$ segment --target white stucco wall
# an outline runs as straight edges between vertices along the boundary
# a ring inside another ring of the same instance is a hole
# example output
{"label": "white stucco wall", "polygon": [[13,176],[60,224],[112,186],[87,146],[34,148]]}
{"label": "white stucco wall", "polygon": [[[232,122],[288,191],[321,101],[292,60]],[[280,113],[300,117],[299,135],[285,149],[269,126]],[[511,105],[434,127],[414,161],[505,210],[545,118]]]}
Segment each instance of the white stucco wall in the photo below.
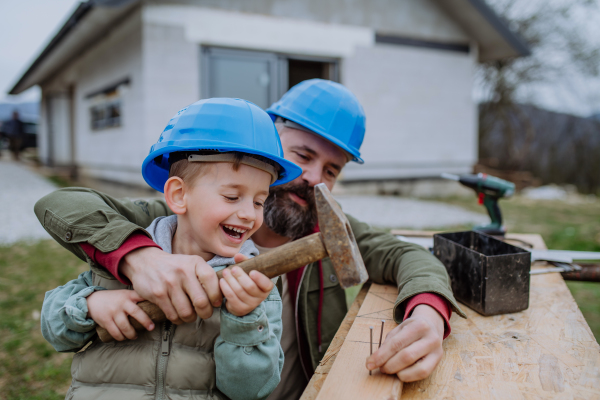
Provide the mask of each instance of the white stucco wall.
{"label": "white stucco wall", "polygon": [[[376,32],[398,34],[422,39],[454,42],[468,40],[462,30],[430,0],[375,0],[371,3],[359,0],[345,1],[342,8],[331,8],[317,1],[245,2],[241,1],[215,2],[197,0],[198,5],[172,5],[156,2],[145,3],[116,26],[101,40],[44,86],[44,91],[63,90],[72,84],[75,89],[76,160],[84,173],[95,177],[145,185],[140,173],[141,163],[171,117],[181,108],[199,99],[201,91],[200,49],[202,45],[276,52],[283,54],[332,57],[340,60],[342,82],[358,96],[367,114],[367,135],[362,150],[366,164],[362,166],[350,165],[344,172],[345,179],[400,178],[436,175],[443,171],[466,172],[476,160],[476,116],[471,94],[475,55],[373,43]],[[132,81],[122,97],[122,127],[91,131],[88,94],[127,77]]]}
{"label": "white stucco wall", "polygon": [[473,75],[477,56],[455,52],[390,45],[378,45],[371,48],[359,48],[353,56],[343,60],[343,83],[358,97],[364,108],[367,118],[367,131],[361,151],[365,164],[359,165],[352,163],[345,168],[343,177],[347,180],[364,179],[389,179],[439,176],[441,172],[468,173],[477,160],[477,132],[476,107],[472,98]]}
{"label": "white stucco wall", "polygon": [[149,149],[157,140],[170,119],[180,109],[200,99],[200,79],[199,56],[200,48],[196,43],[188,41],[184,36],[184,28],[176,26],[155,24],[145,19],[142,43],[143,83],[145,90],[144,128],[139,144],[145,151],[144,158],[147,154]]}
{"label": "white stucco wall", "polygon": [[[75,138],[75,158],[81,174],[116,181],[144,184],[140,171],[141,163],[148,149],[140,146],[140,137],[144,130],[144,83],[142,71],[142,35],[141,12],[140,9],[112,29],[106,36],[78,58],[72,62],[51,80],[41,87],[45,97],[60,92],[65,92],[71,84],[74,88]],[[122,126],[100,130],[91,130],[90,107],[93,101],[85,96],[114,84],[128,77],[130,82],[121,93]],[[47,126],[42,130],[47,136]]]}

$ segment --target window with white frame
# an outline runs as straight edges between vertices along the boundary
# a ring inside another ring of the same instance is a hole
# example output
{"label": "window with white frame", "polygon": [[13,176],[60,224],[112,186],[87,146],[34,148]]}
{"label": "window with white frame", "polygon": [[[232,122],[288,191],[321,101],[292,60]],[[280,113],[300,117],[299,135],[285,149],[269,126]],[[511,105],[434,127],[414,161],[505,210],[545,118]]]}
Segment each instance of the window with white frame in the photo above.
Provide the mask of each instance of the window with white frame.
{"label": "window with white frame", "polygon": [[128,78],[101,90],[89,94],[85,97],[89,100],[90,129],[94,131],[98,131],[122,126],[122,95],[126,87],[130,83]]}

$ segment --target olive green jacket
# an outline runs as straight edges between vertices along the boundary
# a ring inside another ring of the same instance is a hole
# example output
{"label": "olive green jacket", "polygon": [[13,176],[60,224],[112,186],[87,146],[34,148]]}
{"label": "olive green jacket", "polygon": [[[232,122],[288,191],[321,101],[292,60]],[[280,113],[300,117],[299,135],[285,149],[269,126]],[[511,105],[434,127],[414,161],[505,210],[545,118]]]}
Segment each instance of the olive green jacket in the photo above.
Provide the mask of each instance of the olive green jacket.
{"label": "olive green jacket", "polygon": [[[146,201],[142,200],[117,199],[90,189],[78,188],[65,188],[52,193],[42,198],[35,204],[35,213],[43,226],[56,241],[83,260],[88,261],[96,274],[109,278],[113,278],[104,268],[92,262],[78,244],[86,242],[103,252],[115,251],[134,231],[149,235],[141,226],[148,226],[156,217],[173,214],[163,200]],[[447,299],[456,313],[466,318],[453,296],[448,275],[442,263],[425,249],[417,245],[400,241],[390,234],[373,229],[367,224],[348,216],[349,221],[371,280],[376,283],[398,285],[399,293],[393,309],[394,320],[399,323],[403,320],[404,301],[419,293],[435,293]],[[314,370],[329,346],[347,311],[345,292],[340,286],[331,262],[327,259],[322,261],[324,281],[323,314],[321,324],[322,346],[319,352],[317,333],[317,312],[319,304],[319,280],[317,262],[307,266],[299,288],[296,311],[299,325],[306,339],[305,343],[312,365],[303,367],[310,372]]]}

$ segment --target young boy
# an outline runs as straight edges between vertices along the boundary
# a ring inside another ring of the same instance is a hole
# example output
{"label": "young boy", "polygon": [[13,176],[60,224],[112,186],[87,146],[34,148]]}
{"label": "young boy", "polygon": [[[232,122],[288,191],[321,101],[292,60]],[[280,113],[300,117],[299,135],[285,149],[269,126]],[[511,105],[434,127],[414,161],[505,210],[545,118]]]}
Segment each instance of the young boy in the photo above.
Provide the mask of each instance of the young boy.
{"label": "young boy", "polygon": [[[184,398],[203,399],[265,399],[278,385],[283,364],[283,352],[279,343],[281,336],[281,299],[272,282],[264,275],[255,271],[248,275],[239,268],[224,271],[219,287],[226,299],[220,310],[208,318],[176,326],[168,321],[155,328],[149,318],[135,303],[143,300],[129,286],[90,271],[81,274],[79,278],[47,293],[42,310],[42,334],[59,351],[77,351],[93,338],[92,344],[75,355],[72,364],[72,384],[67,395],[68,399],[92,398],[121,399],[180,399]],[[149,185],[165,194],[166,202],[175,215],[155,219],[147,230],[157,245],[167,252],[201,256],[215,271],[234,263],[233,255],[255,256],[258,252],[249,238],[263,223],[263,204],[268,195],[269,187],[293,180],[302,172],[300,168],[284,159],[277,132],[269,116],[254,104],[238,99],[211,99],[199,101],[181,110],[169,123],[143,163],[142,173]],[[106,328],[119,342],[103,343],[94,335],[97,324]],[[128,321],[128,315],[136,319],[149,330],[136,333]]]}

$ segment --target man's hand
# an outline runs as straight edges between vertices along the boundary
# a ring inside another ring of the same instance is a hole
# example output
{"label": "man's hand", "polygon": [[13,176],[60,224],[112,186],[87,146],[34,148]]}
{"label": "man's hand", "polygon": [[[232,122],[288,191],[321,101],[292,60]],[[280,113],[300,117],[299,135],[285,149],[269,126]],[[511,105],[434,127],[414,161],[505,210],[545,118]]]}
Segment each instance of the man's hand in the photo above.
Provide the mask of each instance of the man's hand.
{"label": "man's hand", "polygon": [[239,267],[233,267],[231,270],[227,269],[223,270],[223,277],[220,281],[220,285],[223,295],[227,298],[226,307],[229,312],[234,315],[240,317],[246,315],[256,308],[261,302],[265,300],[273,288],[273,282],[263,274],[257,271],[251,271],[248,275]]}
{"label": "man's hand", "polygon": [[155,326],[148,316],[136,303],[144,300],[135,291],[129,290],[111,290],[109,291],[96,291],[87,297],[88,313],[88,317],[92,319],[99,325],[104,328],[118,341],[137,338],[137,334],[130,322],[128,318],[130,316],[134,318],[148,330],[153,330]]}
{"label": "man's hand", "polygon": [[396,374],[401,381],[410,382],[421,380],[429,376],[441,360],[443,354],[442,343],[444,332],[444,321],[440,314],[433,308],[423,303],[414,308],[411,316],[389,333],[381,347],[367,359],[367,369],[371,370],[379,368],[382,373],[391,374]]}
{"label": "man's hand", "polygon": [[120,272],[131,280],[135,291],[143,298],[159,306],[169,320],[176,324],[195,321],[197,315],[204,319],[210,318],[213,312],[213,307],[219,307],[222,303],[222,297],[217,276],[213,269],[200,256],[180,255],[172,255],[154,247],[144,247],[133,251],[124,256],[119,267]]}

